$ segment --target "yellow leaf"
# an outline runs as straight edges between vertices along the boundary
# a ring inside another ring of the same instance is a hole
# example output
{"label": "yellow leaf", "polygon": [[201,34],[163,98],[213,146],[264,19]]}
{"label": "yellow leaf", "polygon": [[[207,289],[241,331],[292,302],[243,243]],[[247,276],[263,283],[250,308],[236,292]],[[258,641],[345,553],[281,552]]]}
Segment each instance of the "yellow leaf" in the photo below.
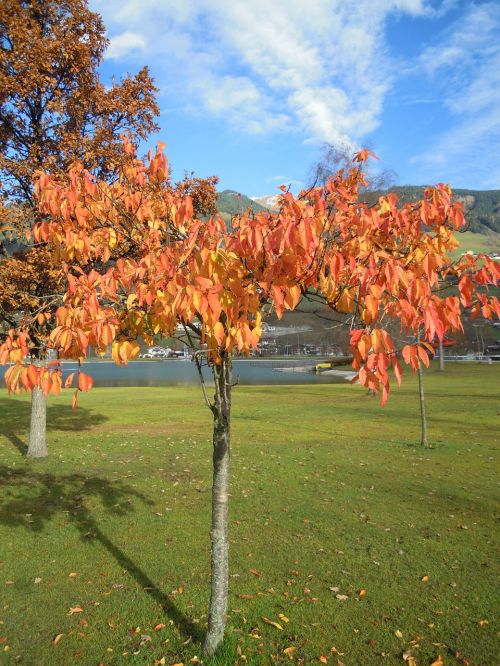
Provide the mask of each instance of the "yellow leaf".
{"label": "yellow leaf", "polygon": [[292,658],[292,657],[296,650],[296,647],[294,646],[289,646],[283,650],[283,653]]}
{"label": "yellow leaf", "polygon": [[318,659],[320,663],[327,664],[328,662],[328,658],[324,656],[320,656]]}
{"label": "yellow leaf", "polygon": [[222,345],[223,342],[225,337],[225,332],[223,324],[220,322],[216,322],[213,329],[214,335],[218,344]]}
{"label": "yellow leaf", "polygon": [[266,617],[262,616],[262,621],[267,624],[274,627],[279,630],[281,631],[283,630],[282,626],[278,623],[271,620]]}
{"label": "yellow leaf", "polygon": [[394,632],[397,638],[398,637],[400,639],[404,638],[402,633],[399,629]]}
{"label": "yellow leaf", "polygon": [[57,645],[58,643],[64,635],[62,632],[61,634],[57,634],[52,641],[52,643],[53,645]]}
{"label": "yellow leaf", "polygon": [[421,579],[422,582],[427,582],[429,581],[429,577],[428,575],[424,575]]}
{"label": "yellow leaf", "polygon": [[285,623],[287,623],[289,622],[289,618],[284,615],[285,614],[280,613],[278,616],[281,621]]}
{"label": "yellow leaf", "polygon": [[479,621],[479,625],[481,626],[488,625],[489,623],[489,621],[484,619],[482,619]]}

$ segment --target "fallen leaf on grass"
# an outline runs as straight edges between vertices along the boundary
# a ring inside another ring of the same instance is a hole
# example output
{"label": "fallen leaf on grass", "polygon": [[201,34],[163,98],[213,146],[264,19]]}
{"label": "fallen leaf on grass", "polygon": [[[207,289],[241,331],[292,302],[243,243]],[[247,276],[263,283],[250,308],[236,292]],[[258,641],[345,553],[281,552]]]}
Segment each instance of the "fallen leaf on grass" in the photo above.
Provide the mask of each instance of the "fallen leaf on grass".
{"label": "fallen leaf on grass", "polygon": [[249,574],[250,573],[257,577],[261,577],[262,575],[263,574],[254,568],[250,568],[249,570]]}
{"label": "fallen leaf on grass", "polygon": [[77,607],[71,607],[68,612],[68,615],[71,615],[84,612],[84,610],[79,606],[75,606]]}
{"label": "fallen leaf on grass", "polygon": [[67,575],[70,577],[76,577],[77,575],[77,573],[73,572],[72,572]]}
{"label": "fallen leaf on grass", "polygon": [[399,629],[394,632],[397,638],[398,637],[400,639],[404,638],[402,633]]}
{"label": "fallen leaf on grass", "polygon": [[360,597],[362,597],[366,596],[367,593],[365,589],[361,589],[358,594],[359,594]]}
{"label": "fallen leaf on grass", "polygon": [[329,663],[328,662],[328,658],[324,656],[320,656],[318,659],[319,662],[325,664]]}
{"label": "fallen leaf on grass", "polygon": [[421,579],[422,582],[427,582],[429,581],[429,577],[428,575],[424,575]]}
{"label": "fallen leaf on grass", "polygon": [[336,599],[343,601],[347,600],[349,597],[347,595],[341,594],[336,594]]}
{"label": "fallen leaf on grass", "polygon": [[37,584],[41,583],[42,582],[42,578],[41,577],[37,577],[34,579],[34,583]]}
{"label": "fallen leaf on grass", "polygon": [[441,656],[440,654],[436,660],[432,662],[430,666],[443,666],[443,661]]}
{"label": "fallen leaf on grass", "polygon": [[89,625],[88,621],[84,620],[86,619],[82,619],[80,620],[79,621],[79,625],[82,626],[87,626]]}
{"label": "fallen leaf on grass", "polygon": [[184,666],[184,663],[182,662],[177,662],[179,663],[172,664],[172,666]]}
{"label": "fallen leaf on grass", "polygon": [[408,651],[403,653],[403,660],[407,662],[409,666],[417,666],[415,659],[410,651]]}
{"label": "fallen leaf on grass", "polygon": [[52,643],[53,645],[57,645],[58,643],[64,635],[62,632],[61,634],[57,634],[52,641]]}
{"label": "fallen leaf on grass", "polygon": [[289,618],[283,614],[281,612],[278,616],[281,621],[285,623],[287,623],[289,622]]}
{"label": "fallen leaf on grass", "polygon": [[164,628],[165,628],[166,625],[162,623],[158,623],[154,628],[155,631],[158,631]]}
{"label": "fallen leaf on grass", "polygon": [[250,594],[240,594],[239,597],[241,599],[249,600],[254,598],[254,595]]}
{"label": "fallen leaf on grass", "polygon": [[284,655],[285,653],[291,660],[293,657],[294,652],[295,654],[296,648],[295,646],[294,646],[289,646],[283,650]]}
{"label": "fallen leaf on grass", "polygon": [[481,626],[488,625],[490,621],[483,619],[479,621],[479,625]]}
{"label": "fallen leaf on grass", "polygon": [[273,621],[266,617],[262,616],[262,618],[261,618],[263,622],[271,626],[272,626],[281,631],[283,630],[283,627],[278,623]]}

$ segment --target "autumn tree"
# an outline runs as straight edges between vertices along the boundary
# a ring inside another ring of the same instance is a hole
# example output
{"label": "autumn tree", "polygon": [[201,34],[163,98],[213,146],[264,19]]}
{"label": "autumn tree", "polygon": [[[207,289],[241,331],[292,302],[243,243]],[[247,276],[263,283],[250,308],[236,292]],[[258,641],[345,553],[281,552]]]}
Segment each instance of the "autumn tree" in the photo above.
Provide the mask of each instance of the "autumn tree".
{"label": "autumn tree", "polygon": [[[10,247],[3,243],[4,256],[0,266],[3,294],[0,298],[0,334],[4,337],[10,329],[23,327],[26,320],[36,321],[30,332],[32,344],[28,352],[39,362],[45,358],[50,319],[62,297],[59,287],[63,276],[60,265],[46,247],[29,243],[30,229],[40,219],[33,194],[33,175],[39,168],[53,173],[62,172],[76,159],[101,178],[110,178],[121,153],[120,135],[127,129],[143,139],[156,127],[154,119],[158,113],[153,82],[146,68],[107,87],[102,83],[97,72],[108,44],[102,17],[89,10],[86,0],[3,0],[0,21],[0,192],[3,199],[3,219],[0,223],[0,235],[12,239]],[[31,425],[28,456],[47,456],[45,437],[45,395],[38,386],[33,392]]]}
{"label": "autumn tree", "polygon": [[[461,204],[452,203],[448,186],[427,189],[420,203],[399,207],[396,195],[383,196],[373,208],[359,201],[359,189],[365,185],[363,166],[369,152],[359,152],[351,168],[299,198],[284,192],[278,213],[244,214],[234,219],[230,230],[217,215],[205,221],[195,217],[191,198],[169,187],[167,160],[161,148],[144,163],[136,158],[133,144],[125,142],[125,153],[112,182],[98,179],[76,163],[64,179],[40,174],[36,189],[44,219],[33,229],[36,242],[47,242],[66,270],[65,303],[57,310],[49,340],[63,358],[83,359],[90,344],[102,350],[111,345],[113,359],[121,366],[139,354],[138,338],[149,341],[158,333],[169,337],[180,325],[201,373],[201,363],[210,365],[216,389],[212,400],[205,389],[205,399],[213,415],[212,564],[211,596],[204,655],[212,655],[223,638],[228,595],[228,511],[231,420],[232,358],[235,353],[247,354],[260,344],[262,316],[273,309],[280,318],[286,310],[293,310],[306,292],[321,297],[332,311],[354,315],[350,341],[359,382],[388,399],[391,367],[399,384],[402,372],[399,356],[417,372],[421,363],[427,364],[432,339],[461,328],[461,308],[471,308],[472,315],[500,316],[500,302],[485,291],[490,284],[498,284],[499,266],[485,255],[480,260],[467,256],[453,263],[448,254],[458,245],[452,232],[464,224]],[[41,369],[19,362],[8,370],[6,378],[10,391],[31,390],[40,381],[60,383],[60,370]],[[0,360],[20,360],[27,347],[27,338],[12,332],[0,349]],[[421,336],[419,343],[407,344],[399,350],[387,328],[387,322],[397,319],[405,335]],[[460,295],[442,295],[438,289],[441,276],[456,281]],[[88,390],[93,383],[86,373],[78,372],[77,390]],[[114,261],[109,261],[117,246],[129,251]]]}

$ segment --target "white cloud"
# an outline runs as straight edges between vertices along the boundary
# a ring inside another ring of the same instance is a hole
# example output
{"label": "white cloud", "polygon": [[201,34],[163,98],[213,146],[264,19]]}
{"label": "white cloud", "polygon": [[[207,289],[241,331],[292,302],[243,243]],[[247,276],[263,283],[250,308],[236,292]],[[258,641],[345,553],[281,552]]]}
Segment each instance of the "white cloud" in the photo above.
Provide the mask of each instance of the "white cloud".
{"label": "white cloud", "polygon": [[112,38],[107,57],[132,59],[139,48],[138,64],[142,64],[146,56],[163,94],[171,105],[173,99],[191,112],[204,113],[222,119],[239,131],[254,133],[282,130],[299,132],[303,139],[317,141],[341,141],[353,145],[363,140],[380,122],[384,99],[392,84],[394,71],[385,39],[386,20],[392,15],[429,16],[447,10],[456,0],[445,0],[437,10],[429,0],[307,0],[182,0],[91,0],[91,6],[102,14]]}
{"label": "white cloud", "polygon": [[446,37],[440,44],[430,47],[423,52],[419,61],[421,66],[428,76],[450,114],[450,127],[436,137],[433,145],[414,158],[413,163],[436,174],[435,181],[445,177],[456,186],[500,187],[500,171],[497,165],[500,147],[500,7],[496,2],[470,6],[470,10],[455,23],[449,26]]}
{"label": "white cloud", "polygon": [[143,50],[146,48],[146,43],[143,37],[139,34],[127,31],[113,37],[110,41],[110,43],[106,53],[106,58],[117,60],[122,58],[132,52],[138,49]]}

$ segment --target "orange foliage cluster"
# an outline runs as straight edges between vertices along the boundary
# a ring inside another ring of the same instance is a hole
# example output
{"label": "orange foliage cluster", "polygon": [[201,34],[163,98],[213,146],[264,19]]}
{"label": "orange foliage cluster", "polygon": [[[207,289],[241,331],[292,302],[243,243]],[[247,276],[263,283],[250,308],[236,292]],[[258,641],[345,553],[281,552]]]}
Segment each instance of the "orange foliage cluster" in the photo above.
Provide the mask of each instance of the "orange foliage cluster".
{"label": "orange foliage cluster", "polygon": [[[402,359],[416,369],[420,362],[427,363],[432,339],[461,328],[460,307],[471,307],[473,315],[500,316],[500,302],[479,289],[499,283],[499,265],[487,257],[465,257],[453,263],[448,254],[458,246],[453,232],[464,225],[462,205],[452,202],[450,189],[443,185],[426,190],[424,201],[399,208],[395,194],[381,197],[374,208],[358,201],[358,190],[364,185],[363,164],[369,156],[366,150],[356,156],[352,169],[340,171],[333,180],[298,197],[283,193],[278,213],[244,214],[235,218],[230,231],[217,215],[203,222],[194,215],[192,198],[169,187],[167,162],[161,146],[145,163],[136,158],[133,143],[125,140],[126,160],[122,160],[118,176],[111,184],[95,178],[80,165],[74,165],[66,179],[59,181],[41,173],[36,186],[40,208],[47,218],[34,228],[35,241],[49,242],[68,273],[64,306],[58,309],[50,341],[62,357],[81,358],[90,344],[102,349],[111,344],[115,361],[122,365],[139,354],[138,337],[151,341],[156,334],[171,335],[180,322],[194,346],[203,345],[211,362],[217,363],[221,355],[236,351],[247,354],[258,346],[262,332],[262,314],[271,306],[281,318],[285,310],[293,310],[306,292],[321,296],[332,310],[352,315],[351,346],[360,383],[381,392],[383,403],[388,398],[390,366],[400,383],[401,371],[394,342],[384,325],[390,319],[398,318],[405,333],[422,334],[423,343],[404,346]],[[441,296],[438,289],[445,282],[460,284],[460,296]],[[114,247],[129,247],[129,255],[113,260]]]}

